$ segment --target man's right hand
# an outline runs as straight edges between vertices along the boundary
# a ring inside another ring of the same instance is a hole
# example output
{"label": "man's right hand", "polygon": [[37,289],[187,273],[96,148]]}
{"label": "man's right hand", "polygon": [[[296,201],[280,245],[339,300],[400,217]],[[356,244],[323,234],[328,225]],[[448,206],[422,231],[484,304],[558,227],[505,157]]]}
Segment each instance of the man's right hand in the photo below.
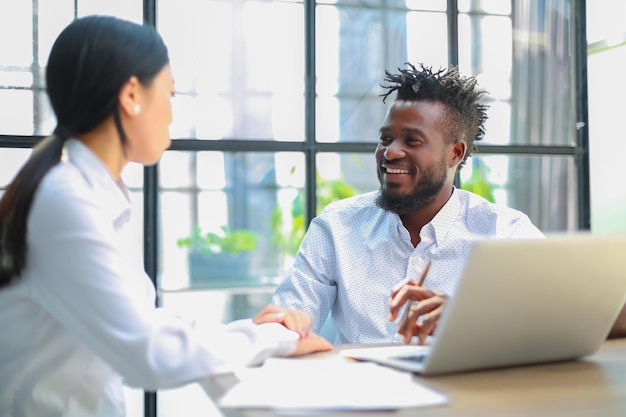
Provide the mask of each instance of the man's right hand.
{"label": "man's right hand", "polygon": [[[407,281],[405,284],[393,289],[389,302],[390,312],[388,318],[389,321],[394,321],[400,313],[401,309],[404,304],[409,303],[410,309],[405,323],[400,323],[398,330],[399,334],[404,335],[404,343],[409,344],[413,336],[418,336],[418,344],[425,344],[427,337],[433,334],[448,297],[444,292],[430,290],[411,281]],[[423,316],[422,321],[418,322],[419,316]],[[418,303],[410,304],[414,301]]]}

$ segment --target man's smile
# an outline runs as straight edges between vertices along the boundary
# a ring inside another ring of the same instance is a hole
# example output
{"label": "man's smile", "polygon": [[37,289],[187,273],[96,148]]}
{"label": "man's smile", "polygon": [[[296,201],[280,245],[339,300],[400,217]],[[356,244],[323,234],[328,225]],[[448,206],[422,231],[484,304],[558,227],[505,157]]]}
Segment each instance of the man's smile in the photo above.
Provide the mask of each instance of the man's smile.
{"label": "man's smile", "polygon": [[412,171],[409,170],[403,169],[398,169],[383,167],[383,168],[387,174],[408,174]]}

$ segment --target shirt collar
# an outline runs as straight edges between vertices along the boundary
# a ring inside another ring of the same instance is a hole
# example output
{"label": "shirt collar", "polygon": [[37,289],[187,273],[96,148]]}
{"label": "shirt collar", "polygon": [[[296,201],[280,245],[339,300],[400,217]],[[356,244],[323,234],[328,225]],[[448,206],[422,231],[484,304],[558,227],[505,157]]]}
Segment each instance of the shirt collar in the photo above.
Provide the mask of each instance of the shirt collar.
{"label": "shirt collar", "polygon": [[[455,220],[459,216],[462,206],[459,197],[459,193],[456,192],[456,187],[453,186],[452,193],[449,199],[430,222],[425,225],[424,226],[420,233],[421,239],[423,240],[427,239],[432,240],[434,234],[435,245],[439,245],[442,242],[450,230]],[[404,226],[399,215],[395,213],[387,212],[394,215],[397,234],[402,235],[408,232]]]}
{"label": "shirt collar", "polygon": [[131,206],[128,190],[122,180],[116,181],[112,176],[110,172],[100,159],[86,146],[78,140],[74,139],[68,139],[65,144],[65,149],[68,161],[73,165],[78,168],[84,178],[100,198],[98,204],[102,206],[111,217],[110,219],[116,229],[120,227],[130,219]]}
{"label": "shirt collar", "polygon": [[438,245],[442,242],[450,230],[455,220],[459,215],[461,208],[461,204],[459,198],[459,193],[456,192],[456,187],[453,187],[452,193],[449,199],[430,222],[434,231],[436,243]]}

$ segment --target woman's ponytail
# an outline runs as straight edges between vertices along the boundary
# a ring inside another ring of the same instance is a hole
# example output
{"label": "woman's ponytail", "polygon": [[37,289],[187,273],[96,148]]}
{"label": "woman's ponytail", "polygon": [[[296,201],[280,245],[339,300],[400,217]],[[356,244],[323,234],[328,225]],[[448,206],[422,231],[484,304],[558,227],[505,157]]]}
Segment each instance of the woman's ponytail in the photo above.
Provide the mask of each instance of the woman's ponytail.
{"label": "woman's ponytail", "polygon": [[60,161],[64,142],[69,135],[61,129],[57,128],[54,135],[46,138],[34,148],[33,153],[14,178],[0,201],[0,288],[7,286],[18,279],[24,268],[26,263],[27,252],[26,248],[27,222],[34,196],[40,183],[49,170]]}

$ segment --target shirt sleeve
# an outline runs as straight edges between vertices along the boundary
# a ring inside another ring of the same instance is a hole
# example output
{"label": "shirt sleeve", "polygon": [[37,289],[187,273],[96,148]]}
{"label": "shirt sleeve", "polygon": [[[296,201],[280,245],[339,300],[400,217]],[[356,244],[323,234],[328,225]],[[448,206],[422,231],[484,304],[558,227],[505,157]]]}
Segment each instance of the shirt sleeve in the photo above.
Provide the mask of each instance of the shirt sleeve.
{"label": "shirt sleeve", "polygon": [[517,218],[515,222],[510,230],[509,238],[520,239],[529,239],[544,238],[545,236],[543,232],[534,225],[531,221],[528,216],[522,213],[518,219]]}
{"label": "shirt sleeve", "polygon": [[116,243],[117,236],[106,213],[90,197],[61,191],[60,193],[45,193],[35,199],[29,219],[28,277],[33,280],[33,299],[68,331],[68,336],[79,340],[124,377],[129,385],[151,390],[177,386],[202,379],[216,373],[228,372],[239,366],[257,365],[270,355],[284,355],[294,351],[299,335],[275,323],[256,325],[249,321],[228,324],[216,323],[207,318],[207,323],[195,326],[163,309],[155,308],[154,288],[139,262],[127,258]]}
{"label": "shirt sleeve", "polygon": [[322,215],[312,220],[294,260],[294,265],[287,277],[278,285],[274,293],[272,303],[286,307],[301,310],[312,316],[312,331],[319,333],[337,297],[336,270],[334,259],[335,255],[331,230],[329,225]]}

